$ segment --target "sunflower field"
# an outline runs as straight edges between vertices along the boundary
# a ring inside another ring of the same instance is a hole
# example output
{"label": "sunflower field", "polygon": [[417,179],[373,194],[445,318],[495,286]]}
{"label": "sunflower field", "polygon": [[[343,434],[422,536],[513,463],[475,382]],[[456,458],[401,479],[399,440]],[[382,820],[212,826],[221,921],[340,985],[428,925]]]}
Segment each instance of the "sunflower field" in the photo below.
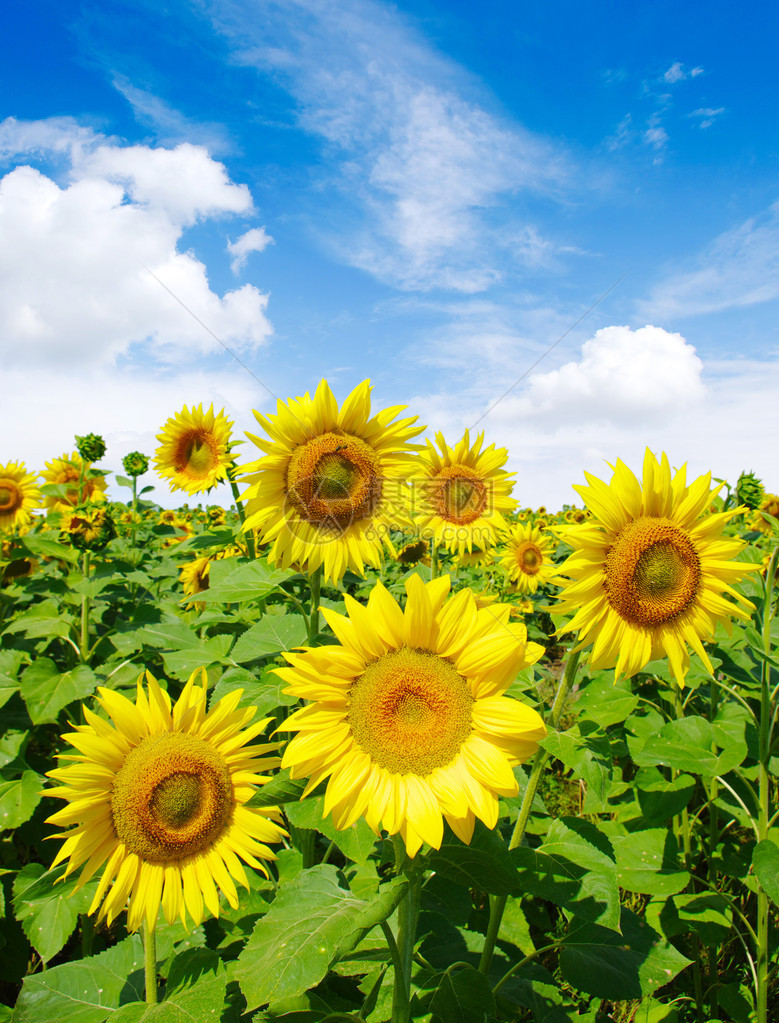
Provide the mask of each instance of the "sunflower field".
{"label": "sunflower field", "polygon": [[[779,627],[776,623],[779,501],[751,471],[728,483],[706,475],[691,481],[660,452],[632,469],[620,461],[576,486],[580,507],[522,509],[505,450],[467,432],[453,446],[399,406],[373,411],[368,380],[338,404],[324,380],[313,394],[281,401],[241,447],[224,412],[186,407],[162,425],[156,455],[128,452],[112,482],[128,491],[125,503],[108,499],[103,439],[91,433],[37,474],[18,461],[0,464],[0,1019],[23,1023],[410,1023],[567,1023],[768,1023],[779,1019],[777,936],[779,897]],[[183,500],[175,512],[154,505],[142,480],[151,467]],[[235,498],[230,510],[203,503],[219,481],[227,481]]]}

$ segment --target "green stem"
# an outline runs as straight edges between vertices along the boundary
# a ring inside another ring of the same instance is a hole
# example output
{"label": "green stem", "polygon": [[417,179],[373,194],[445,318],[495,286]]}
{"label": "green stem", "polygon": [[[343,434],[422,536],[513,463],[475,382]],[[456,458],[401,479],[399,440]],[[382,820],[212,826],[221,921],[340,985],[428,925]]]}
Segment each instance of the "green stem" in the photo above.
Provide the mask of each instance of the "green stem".
{"label": "green stem", "polygon": [[398,947],[391,928],[386,921],[381,921],[380,925],[387,941],[394,970],[393,1007],[392,1023],[401,1023],[409,1018],[410,1012],[410,1006],[405,983],[403,965]]}
{"label": "green stem", "polygon": [[[89,656],[89,622],[90,602],[88,592],[82,593],[81,608],[80,649],[81,659],[83,663],[87,663]],[[82,569],[84,582],[88,584],[90,576],[90,551],[83,551]]]}
{"label": "green stem", "polygon": [[301,828],[298,832],[298,843],[303,859],[303,869],[307,871],[309,867],[313,867],[316,859],[316,832],[308,828]]}
{"label": "green stem", "polygon": [[144,921],[143,928],[144,958],[146,1003],[152,1005],[158,1002],[157,991],[156,948],[156,936],[155,931],[149,928],[148,924]]}
{"label": "green stem", "polygon": [[228,469],[228,478],[241,527],[245,534],[247,546],[248,556],[253,560],[256,556],[256,552],[255,539],[253,531],[245,529],[246,518],[243,503],[240,498],[237,483],[234,477],[234,467],[231,465]]}
{"label": "green stem", "polygon": [[308,577],[311,597],[310,610],[307,623],[308,633],[308,645],[311,646],[315,644],[319,631],[319,607],[321,586],[322,566],[310,573]]}
{"label": "green stem", "polygon": [[90,914],[82,913],[80,919],[82,942],[82,959],[91,956],[94,936],[94,919]]}
{"label": "green stem", "polygon": [[396,833],[392,838],[395,852],[396,871],[405,873],[409,884],[406,894],[398,906],[398,960],[400,964],[400,981],[396,967],[393,1001],[392,1023],[408,1023],[410,1016],[411,978],[413,954],[420,903],[420,890],[422,878],[422,869],[412,861],[409,866],[404,842],[400,835]]}
{"label": "green stem", "polygon": [[[542,772],[549,755],[546,750],[540,748],[536,754],[509,845],[509,851],[518,848],[522,842]],[[485,975],[489,974],[495,947],[507,901],[507,895],[493,896],[490,901],[490,915],[487,931],[478,970]],[[552,727],[557,730],[563,714],[580,658],[580,650],[570,654],[558,687],[550,716]]]}
{"label": "green stem", "polygon": [[131,542],[133,549],[136,543],[136,533],[137,525],[136,521],[137,511],[137,477],[132,475],[132,513]]}
{"label": "green stem", "polygon": [[[718,810],[716,803],[719,790],[718,780],[715,776],[710,782],[708,788],[708,829],[709,835],[707,865],[707,881],[712,886],[716,880],[715,853],[718,840],[719,825]],[[707,949],[709,996],[710,1011],[713,1017],[718,1016],[718,962],[717,949],[710,945]],[[709,719],[712,723],[716,717],[718,705],[719,691],[712,676],[709,696],[710,702]]]}

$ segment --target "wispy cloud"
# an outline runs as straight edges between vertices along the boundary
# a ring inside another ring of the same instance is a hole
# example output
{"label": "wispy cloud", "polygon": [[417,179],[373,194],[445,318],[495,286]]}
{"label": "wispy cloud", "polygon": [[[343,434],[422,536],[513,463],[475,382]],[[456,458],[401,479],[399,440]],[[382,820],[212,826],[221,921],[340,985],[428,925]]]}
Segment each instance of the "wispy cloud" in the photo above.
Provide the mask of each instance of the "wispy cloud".
{"label": "wispy cloud", "polygon": [[254,252],[261,253],[269,245],[274,243],[274,239],[267,234],[264,227],[250,229],[234,241],[228,241],[227,248],[232,257],[231,264],[231,269],[234,274],[238,274],[245,266],[249,255]]}
{"label": "wispy cloud", "polygon": [[[497,281],[511,255],[502,250],[500,212],[518,191],[559,197],[572,178],[572,161],[559,146],[490,110],[482,86],[437,52],[395,7],[372,0],[351,0],[335,5],[312,0],[276,0],[258,8],[241,0],[217,0],[212,7],[218,25],[231,36],[241,61],[280,81],[296,100],[298,123],[326,144],[330,178],[322,184],[338,191],[338,215],[329,222],[318,220],[323,233],[331,237],[342,258],[397,286],[413,289],[445,287],[472,293]],[[542,252],[543,245],[524,249],[523,258]]]}
{"label": "wispy cloud", "polygon": [[698,120],[697,127],[702,130],[704,130],[712,126],[718,116],[725,112],[725,107],[713,108],[707,107],[703,107],[695,110],[688,114],[689,118]]}
{"label": "wispy cloud", "polygon": [[687,70],[682,63],[677,61],[672,64],[661,76],[662,80],[667,83],[672,84],[691,78],[695,78],[704,73],[704,69],[700,65]]}
{"label": "wispy cloud", "polygon": [[648,299],[638,306],[642,315],[665,319],[722,311],[731,308],[749,306],[779,297],[779,201],[757,217],[751,218],[719,235],[695,260],[695,268],[678,270],[670,273],[653,288]]}

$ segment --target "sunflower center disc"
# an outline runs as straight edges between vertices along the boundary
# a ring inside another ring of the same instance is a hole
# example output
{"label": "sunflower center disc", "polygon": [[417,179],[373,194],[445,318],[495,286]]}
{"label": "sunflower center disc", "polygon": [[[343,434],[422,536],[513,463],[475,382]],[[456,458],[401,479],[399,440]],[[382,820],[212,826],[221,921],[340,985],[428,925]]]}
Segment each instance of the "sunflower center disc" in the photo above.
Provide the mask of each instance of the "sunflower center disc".
{"label": "sunflower center disc", "polygon": [[428,652],[403,648],[385,655],[369,665],[352,686],[349,695],[349,723],[355,743],[378,765],[394,773],[426,776],[436,768],[450,764],[471,732],[471,713],[474,700],[465,681],[448,661]]}
{"label": "sunflower center disc", "polygon": [[21,494],[18,488],[9,484],[10,485],[0,485],[0,512],[7,513],[15,510],[22,504]]}
{"label": "sunflower center disc", "polygon": [[487,504],[487,488],[477,474],[467,466],[457,465],[443,468],[434,479],[434,498],[437,514],[448,521],[461,525],[470,524],[484,512]]}
{"label": "sunflower center disc", "polygon": [[701,574],[700,561],[691,537],[667,518],[642,516],[624,527],[617,536],[606,557],[604,585],[612,608],[623,618],[637,625],[650,626],[661,625],[676,618],[691,606],[699,589]]}
{"label": "sunflower center disc", "polygon": [[176,460],[177,468],[181,471],[187,471],[195,476],[204,476],[214,469],[218,460],[217,453],[207,437],[199,432],[190,432],[183,436],[179,443]]}
{"label": "sunflower center disc", "polygon": [[231,823],[235,801],[230,771],[223,759],[207,742],[194,736],[178,733],[164,733],[146,738],[128,754],[115,779],[111,797],[111,813],[117,837],[132,851],[148,862],[165,863],[183,860],[212,845]]}
{"label": "sunflower center disc", "polygon": [[519,549],[517,559],[519,566],[524,573],[531,575],[537,574],[543,562],[543,557],[538,547],[534,544],[528,542],[522,545]]}
{"label": "sunflower center disc", "polygon": [[340,533],[353,522],[373,516],[381,501],[382,491],[381,465],[374,449],[359,438],[351,435],[328,432],[313,438],[295,449],[290,459],[286,473],[287,496],[296,513],[311,524]]}

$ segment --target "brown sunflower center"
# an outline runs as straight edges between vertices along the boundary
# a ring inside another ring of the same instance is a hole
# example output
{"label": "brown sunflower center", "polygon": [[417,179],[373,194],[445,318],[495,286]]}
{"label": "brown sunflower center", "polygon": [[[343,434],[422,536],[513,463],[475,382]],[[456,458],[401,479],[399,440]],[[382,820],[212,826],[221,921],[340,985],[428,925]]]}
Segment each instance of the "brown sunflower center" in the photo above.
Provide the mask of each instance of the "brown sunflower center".
{"label": "brown sunflower center", "polygon": [[543,562],[543,554],[537,545],[530,541],[524,541],[518,547],[515,555],[517,564],[519,568],[524,574],[531,575],[536,575],[542,566]]}
{"label": "brown sunflower center", "polygon": [[611,607],[624,619],[636,625],[651,626],[661,625],[679,616],[693,604],[699,589],[701,577],[700,559],[692,539],[668,518],[643,516],[627,524],[617,536],[606,557],[604,584]]}
{"label": "brown sunflower center", "polygon": [[111,797],[111,813],[117,837],[132,851],[148,862],[163,863],[185,859],[212,845],[224,832],[231,822],[235,801],[230,770],[220,755],[205,740],[179,732],[147,737],[128,754],[115,779]]}
{"label": "brown sunflower center", "polygon": [[7,514],[15,512],[23,504],[23,496],[19,487],[12,480],[0,480],[0,514]]}
{"label": "brown sunflower center", "polygon": [[482,478],[470,467],[462,465],[451,465],[443,468],[433,480],[432,494],[436,512],[440,517],[459,525],[468,525],[483,513],[487,504],[488,490]]}
{"label": "brown sunflower center", "polygon": [[204,478],[218,466],[219,460],[218,446],[212,434],[205,430],[198,429],[186,431],[178,440],[175,448],[174,462],[177,470],[197,479]]}
{"label": "brown sunflower center", "polygon": [[373,516],[381,500],[382,492],[381,466],[375,450],[360,438],[347,434],[328,432],[315,437],[294,449],[287,468],[286,485],[288,498],[295,511],[300,517],[317,526],[340,532],[353,522]]}
{"label": "brown sunflower center", "polygon": [[404,648],[385,655],[373,662],[353,684],[349,693],[349,723],[355,743],[378,765],[394,773],[426,776],[436,768],[452,762],[470,733],[473,700],[466,682],[449,662],[427,651]]}

